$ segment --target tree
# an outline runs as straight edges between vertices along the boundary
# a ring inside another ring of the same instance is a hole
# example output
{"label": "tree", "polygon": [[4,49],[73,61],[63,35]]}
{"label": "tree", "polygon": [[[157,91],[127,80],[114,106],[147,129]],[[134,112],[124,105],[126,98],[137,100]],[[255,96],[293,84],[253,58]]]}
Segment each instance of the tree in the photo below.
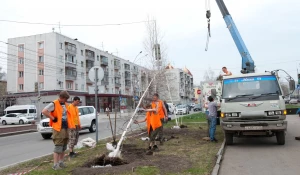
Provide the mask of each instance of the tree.
{"label": "tree", "polygon": [[4,72],[2,72],[2,67],[0,67],[0,80],[1,80],[5,77],[6,73]]}
{"label": "tree", "polygon": [[214,81],[218,78],[215,76],[215,73],[209,66],[208,70],[206,70],[203,77],[204,81]]}

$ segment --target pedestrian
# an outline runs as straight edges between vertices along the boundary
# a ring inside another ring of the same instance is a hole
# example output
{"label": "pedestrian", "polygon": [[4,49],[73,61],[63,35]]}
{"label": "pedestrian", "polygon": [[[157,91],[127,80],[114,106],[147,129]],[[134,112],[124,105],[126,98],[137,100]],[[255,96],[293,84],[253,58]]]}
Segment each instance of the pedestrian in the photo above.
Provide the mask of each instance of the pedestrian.
{"label": "pedestrian", "polygon": [[226,67],[222,67],[222,71],[226,74],[221,75],[224,76],[231,76],[233,74],[229,71],[228,71]]}
{"label": "pedestrian", "polygon": [[79,111],[77,106],[80,104],[80,98],[76,96],[76,97],[73,98],[73,100],[72,104],[69,105],[67,110],[69,115],[68,116],[69,130],[69,156],[72,158],[76,156],[76,154],[74,151],[74,146],[77,145],[79,137],[79,132],[81,128],[80,120],[79,115]]}
{"label": "pedestrian", "polygon": [[49,104],[44,108],[42,112],[43,114],[44,115],[50,119],[50,123],[49,124],[53,129],[52,137],[54,144],[54,154],[53,152],[54,164],[53,169],[56,170],[66,167],[63,161],[64,161],[64,152],[66,151],[68,142],[68,125],[67,106],[67,101],[70,97],[68,92],[66,91],[61,91],[57,100],[55,100]]}
{"label": "pedestrian", "polygon": [[209,128],[209,133],[210,141],[213,142],[217,142],[217,138],[216,140],[215,135],[217,120],[217,108],[220,106],[215,102],[214,101],[214,100],[212,96],[210,96],[208,97],[209,103],[207,104],[208,112]]}
{"label": "pedestrian", "polygon": [[107,106],[105,110],[105,111],[107,114],[108,117],[109,115],[110,110],[108,106]]}
{"label": "pedestrian", "polygon": [[158,104],[156,105],[157,107],[156,109],[152,109],[152,104],[148,104],[146,107],[146,115],[144,120],[138,121],[137,120],[133,122],[136,124],[144,122],[148,123],[146,124],[149,138],[150,139],[149,144],[148,150],[146,154],[150,155],[152,150],[155,151],[159,148],[158,147],[156,143],[156,138],[158,134],[162,127],[162,125],[161,120],[159,116],[154,114],[155,113],[157,112],[158,108]]}
{"label": "pedestrian", "polygon": [[157,112],[154,112],[153,115],[158,115],[161,121],[162,125],[162,126],[158,134],[158,139],[162,145],[164,140],[163,133],[163,126],[166,120],[167,122],[168,118],[168,114],[165,106],[162,100],[159,99],[159,96],[156,92],[153,96],[152,101],[153,99],[152,104],[152,109],[156,109],[157,107]]}
{"label": "pedestrian", "polygon": [[164,103],[164,104],[167,111],[167,117],[168,117],[167,121],[171,120],[170,113],[169,106],[165,100]]}

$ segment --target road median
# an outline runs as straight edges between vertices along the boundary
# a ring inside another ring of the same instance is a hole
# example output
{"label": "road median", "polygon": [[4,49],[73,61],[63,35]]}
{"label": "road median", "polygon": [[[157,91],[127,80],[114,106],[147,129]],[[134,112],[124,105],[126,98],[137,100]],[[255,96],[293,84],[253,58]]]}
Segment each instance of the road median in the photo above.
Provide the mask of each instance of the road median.
{"label": "road median", "polygon": [[0,137],[4,137],[6,136],[22,134],[24,133],[35,132],[37,131],[37,127],[36,124],[32,124],[28,125],[21,125],[5,127],[1,127],[0,130]]}

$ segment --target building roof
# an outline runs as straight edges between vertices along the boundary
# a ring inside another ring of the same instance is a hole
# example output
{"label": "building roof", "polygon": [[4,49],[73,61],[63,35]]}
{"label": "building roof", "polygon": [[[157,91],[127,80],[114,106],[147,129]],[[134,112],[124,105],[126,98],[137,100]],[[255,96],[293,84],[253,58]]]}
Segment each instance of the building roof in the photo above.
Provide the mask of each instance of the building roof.
{"label": "building roof", "polygon": [[192,76],[193,76],[189,70],[185,67],[183,70],[184,72]]}
{"label": "building roof", "polygon": [[165,69],[174,69],[174,67],[169,63],[168,66],[167,65]]}

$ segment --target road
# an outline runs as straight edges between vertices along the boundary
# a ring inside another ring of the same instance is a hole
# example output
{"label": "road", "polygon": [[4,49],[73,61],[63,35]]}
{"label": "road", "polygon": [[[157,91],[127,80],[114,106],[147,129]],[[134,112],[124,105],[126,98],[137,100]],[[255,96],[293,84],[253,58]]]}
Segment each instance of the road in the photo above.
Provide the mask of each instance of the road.
{"label": "road", "polygon": [[[9,165],[28,160],[48,154],[52,153],[54,147],[53,143],[51,139],[47,140],[44,140],[39,133],[35,132],[36,133],[31,133],[19,135],[4,137],[0,138],[0,153],[1,157],[0,162],[0,169],[1,169]],[[107,138],[111,136],[111,131],[108,119],[99,119],[99,139]],[[124,126],[125,121],[128,121],[128,116],[127,119],[122,118],[117,120],[117,129],[118,133],[123,132],[122,128],[125,129],[126,125]],[[89,133],[88,130],[83,130],[80,134],[79,140],[90,137],[95,139],[96,133]],[[131,128],[134,129],[140,126],[133,124]],[[142,118],[145,116],[141,116],[138,118]],[[140,125],[141,127],[144,125]],[[114,127],[114,122],[113,125]]]}
{"label": "road", "polygon": [[295,115],[287,116],[288,125],[288,129],[286,135],[286,144],[282,146],[276,144],[276,137],[266,138],[237,138],[233,140],[235,144],[231,146],[227,146],[225,151],[224,158],[222,162],[220,171],[220,175],[300,175],[300,164],[299,166],[300,158],[300,142],[294,139],[295,136],[300,136],[300,120],[299,116]]}

